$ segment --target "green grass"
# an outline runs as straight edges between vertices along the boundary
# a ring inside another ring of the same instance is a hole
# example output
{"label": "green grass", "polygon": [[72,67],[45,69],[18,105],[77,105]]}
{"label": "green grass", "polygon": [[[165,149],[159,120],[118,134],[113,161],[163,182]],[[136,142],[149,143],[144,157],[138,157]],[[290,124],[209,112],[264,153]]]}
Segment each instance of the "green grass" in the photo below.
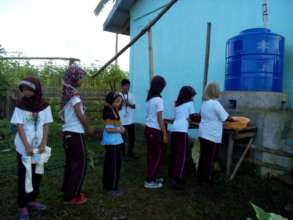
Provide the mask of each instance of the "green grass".
{"label": "green grass", "polygon": [[[206,220],[242,220],[249,216],[253,217],[254,213],[249,203],[250,201],[266,210],[282,214],[283,206],[288,202],[293,202],[292,190],[281,184],[272,180],[259,178],[255,173],[253,167],[249,166],[243,166],[233,182],[227,183],[222,175],[218,175],[218,180],[213,194],[206,194],[196,183],[195,171],[191,165],[188,166],[187,186],[185,192],[177,192],[171,189],[168,183],[168,163],[167,159],[162,169],[162,174],[167,181],[163,189],[151,191],[143,188],[145,164],[145,146],[141,127],[137,127],[137,142],[136,149],[141,159],[135,161],[123,162],[120,185],[122,189],[126,191],[126,195],[120,198],[112,198],[104,194],[102,190],[101,180],[102,172],[102,160],[95,157],[95,168],[89,168],[83,190],[88,195],[89,201],[85,206],[76,207],[64,206],[62,202],[62,195],[60,191],[63,175],[63,161],[64,155],[59,124],[54,124],[51,128],[49,144],[53,149],[53,155],[47,166],[47,170],[43,179],[41,190],[40,200],[48,205],[50,209],[40,214],[32,211],[32,219],[57,220],[65,219],[68,220],[125,219],[137,220],[146,219],[157,220],[172,219],[176,219],[183,220],[187,219]],[[0,219],[6,220],[15,219],[17,207],[16,204],[16,157],[14,151],[0,154],[0,193],[1,197],[0,202]],[[96,153],[104,150],[99,144],[98,140],[88,141],[88,147],[90,151]]]}

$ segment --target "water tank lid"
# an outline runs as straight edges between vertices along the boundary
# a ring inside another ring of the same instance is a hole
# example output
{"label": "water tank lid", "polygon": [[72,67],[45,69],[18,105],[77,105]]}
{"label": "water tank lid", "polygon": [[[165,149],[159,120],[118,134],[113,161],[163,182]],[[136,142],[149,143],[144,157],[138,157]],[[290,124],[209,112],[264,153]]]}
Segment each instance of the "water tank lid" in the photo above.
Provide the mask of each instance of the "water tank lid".
{"label": "water tank lid", "polygon": [[265,33],[271,33],[271,30],[266,28],[250,28],[252,29],[247,29],[243,31],[240,32],[240,34],[250,34]]}

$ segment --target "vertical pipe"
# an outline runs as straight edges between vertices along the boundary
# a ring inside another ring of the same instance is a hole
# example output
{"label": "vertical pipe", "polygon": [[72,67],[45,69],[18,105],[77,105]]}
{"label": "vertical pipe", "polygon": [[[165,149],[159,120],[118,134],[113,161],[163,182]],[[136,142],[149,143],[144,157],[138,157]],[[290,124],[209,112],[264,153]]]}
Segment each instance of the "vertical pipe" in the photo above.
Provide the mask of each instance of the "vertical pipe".
{"label": "vertical pipe", "polygon": [[152,31],[151,27],[148,31],[148,50],[149,66],[149,73],[150,79],[151,81],[154,76],[154,68],[153,53],[153,45],[152,41],[153,43],[152,36]]}
{"label": "vertical pipe", "polygon": [[211,36],[211,22],[208,22],[207,25],[207,31],[206,42],[205,59],[204,70],[203,87],[203,93],[204,95],[204,90],[207,84],[208,78],[209,64],[210,52]]}
{"label": "vertical pipe", "polygon": [[267,0],[263,0],[262,7],[262,12],[264,27],[267,28],[268,28],[268,5]]}

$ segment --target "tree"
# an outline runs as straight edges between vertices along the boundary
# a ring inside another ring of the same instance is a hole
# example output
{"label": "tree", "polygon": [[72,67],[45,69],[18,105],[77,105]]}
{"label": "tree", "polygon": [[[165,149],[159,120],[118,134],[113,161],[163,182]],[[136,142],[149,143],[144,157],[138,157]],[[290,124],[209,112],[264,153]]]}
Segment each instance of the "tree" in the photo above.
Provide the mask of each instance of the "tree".
{"label": "tree", "polygon": [[97,17],[102,11],[107,4],[112,1],[114,4],[115,0],[100,0],[97,6],[98,7],[96,7],[94,12]]}
{"label": "tree", "polygon": [[102,80],[108,87],[111,91],[118,91],[118,86],[122,79],[126,78],[127,77],[127,73],[120,69],[119,66],[115,65],[113,65],[105,71],[102,75],[103,75],[103,80]]}
{"label": "tree", "polygon": [[2,46],[0,43],[0,58],[2,55],[6,55],[6,51]]}

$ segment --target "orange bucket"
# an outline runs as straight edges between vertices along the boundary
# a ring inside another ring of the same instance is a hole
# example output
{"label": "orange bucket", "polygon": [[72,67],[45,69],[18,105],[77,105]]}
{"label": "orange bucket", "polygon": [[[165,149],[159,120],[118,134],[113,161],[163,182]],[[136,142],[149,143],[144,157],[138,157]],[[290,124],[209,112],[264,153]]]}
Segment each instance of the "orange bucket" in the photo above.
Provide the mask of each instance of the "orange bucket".
{"label": "orange bucket", "polygon": [[247,127],[250,122],[250,119],[245,117],[237,116],[233,116],[232,118],[236,121],[231,122],[229,121],[225,123],[224,128],[227,129],[243,129]]}

